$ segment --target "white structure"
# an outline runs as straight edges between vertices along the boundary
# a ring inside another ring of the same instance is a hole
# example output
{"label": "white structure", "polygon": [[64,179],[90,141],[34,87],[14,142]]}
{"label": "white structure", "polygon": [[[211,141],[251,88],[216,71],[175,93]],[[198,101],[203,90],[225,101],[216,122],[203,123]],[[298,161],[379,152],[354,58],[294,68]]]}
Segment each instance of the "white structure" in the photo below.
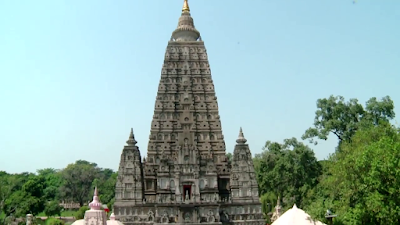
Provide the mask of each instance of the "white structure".
{"label": "white structure", "polygon": [[110,219],[111,220],[107,220],[107,215],[104,209],[101,209],[102,203],[99,201],[97,188],[96,186],[94,193],[93,200],[89,205],[90,209],[85,212],[84,219],[77,220],[73,223],[70,225],[122,225],[124,224],[120,222],[116,220],[115,221],[115,217],[114,213],[111,214]]}
{"label": "white structure", "polygon": [[310,215],[307,214],[307,213],[300,209],[299,210],[295,204],[291,209],[288,210],[283,214],[275,221],[271,224],[274,225],[326,225],[320,221],[316,221],[312,219]]}
{"label": "white structure", "polygon": [[113,212],[110,216],[110,220],[107,220],[107,225],[123,225],[123,223],[117,220],[116,221],[115,215]]}

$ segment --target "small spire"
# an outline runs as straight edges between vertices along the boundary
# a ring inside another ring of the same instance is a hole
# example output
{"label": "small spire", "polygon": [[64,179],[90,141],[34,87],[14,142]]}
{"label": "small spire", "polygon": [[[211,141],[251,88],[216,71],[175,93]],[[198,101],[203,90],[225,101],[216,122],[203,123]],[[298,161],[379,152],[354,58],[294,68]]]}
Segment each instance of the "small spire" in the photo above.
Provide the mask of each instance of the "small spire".
{"label": "small spire", "polygon": [[184,0],[182,11],[183,12],[190,12],[189,3],[188,5],[188,0]]}
{"label": "small spire", "polygon": [[243,135],[242,127],[240,127],[239,135],[237,140],[235,141],[238,143],[243,143],[243,144],[247,142],[247,139],[244,138],[244,133]]}
{"label": "small spire", "polygon": [[271,222],[273,222],[277,220],[281,215],[281,208],[282,208],[280,204],[280,196],[278,196],[277,203],[275,207],[275,211],[274,211],[272,216],[271,218]]}
{"label": "small spire", "polygon": [[90,209],[93,210],[100,210],[102,204],[101,203],[99,200],[98,195],[98,190],[96,185],[94,192],[93,201],[90,203],[89,204]]}
{"label": "small spire", "polygon": [[129,145],[127,146],[135,146],[137,142],[135,139],[133,132],[133,128],[132,127],[130,132],[129,139],[125,142]]}
{"label": "small spire", "polygon": [[110,220],[115,220],[116,218],[114,213],[113,212],[110,216]]}

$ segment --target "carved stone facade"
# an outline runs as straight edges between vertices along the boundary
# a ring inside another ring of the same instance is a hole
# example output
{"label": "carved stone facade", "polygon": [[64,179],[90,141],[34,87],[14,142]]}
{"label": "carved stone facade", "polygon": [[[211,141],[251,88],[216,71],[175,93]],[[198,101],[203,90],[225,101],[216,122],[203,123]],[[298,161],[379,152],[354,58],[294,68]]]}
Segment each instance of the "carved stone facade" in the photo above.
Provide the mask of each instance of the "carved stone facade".
{"label": "carved stone facade", "polygon": [[227,224],[225,223],[260,225],[265,223],[262,214],[250,151],[241,131],[234,152],[232,164],[228,160],[226,156],[224,137],[222,131],[217,101],[206,50],[199,32],[195,29],[188,5],[186,0],[184,5],[177,29],[173,32],[171,40],[168,44],[162,69],[148,145],[147,157],[141,161],[140,152],[133,135],[132,131],[121,156],[118,178],[116,188],[116,198],[114,206],[114,212],[117,218],[125,224],[162,224],[166,223],[187,224]]}

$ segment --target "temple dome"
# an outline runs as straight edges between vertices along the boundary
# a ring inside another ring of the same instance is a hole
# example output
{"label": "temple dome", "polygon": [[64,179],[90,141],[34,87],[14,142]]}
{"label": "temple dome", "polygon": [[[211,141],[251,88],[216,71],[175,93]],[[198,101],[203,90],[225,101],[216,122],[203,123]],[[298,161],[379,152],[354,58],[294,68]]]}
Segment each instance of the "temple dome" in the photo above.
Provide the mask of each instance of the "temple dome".
{"label": "temple dome", "polygon": [[85,220],[83,219],[78,220],[74,221],[71,225],[85,225]]}
{"label": "temple dome", "polygon": [[324,223],[312,219],[311,216],[304,211],[300,209],[294,204],[292,208],[288,210],[275,221],[271,224],[274,225],[294,225],[292,224],[301,225],[325,225]]}

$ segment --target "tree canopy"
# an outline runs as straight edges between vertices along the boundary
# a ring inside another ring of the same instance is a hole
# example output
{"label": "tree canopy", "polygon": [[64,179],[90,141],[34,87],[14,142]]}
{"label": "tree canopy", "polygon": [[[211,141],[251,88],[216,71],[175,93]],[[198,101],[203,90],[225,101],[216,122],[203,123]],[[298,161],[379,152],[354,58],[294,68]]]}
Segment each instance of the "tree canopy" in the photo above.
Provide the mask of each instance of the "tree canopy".
{"label": "tree canopy", "polygon": [[261,154],[257,154],[254,159],[254,164],[261,195],[273,190],[276,195],[281,196],[283,201],[292,206],[295,202],[298,206],[302,206],[303,199],[309,189],[316,185],[317,179],[320,175],[322,171],[321,166],[318,162],[312,150],[306,145],[294,138],[286,139],[281,143],[267,141],[263,151]]}
{"label": "tree canopy", "polygon": [[389,121],[395,117],[394,104],[389,96],[384,97],[380,101],[374,97],[368,100],[365,107],[360,104],[357,99],[350,99],[347,103],[343,96],[330,96],[329,98],[317,99],[317,110],[315,114],[314,127],[307,129],[301,139],[309,139],[311,143],[317,144],[316,139],[327,140],[330,133],[334,134],[338,138],[340,142],[348,140],[352,137],[362,124],[376,124],[380,121]]}
{"label": "tree canopy", "polygon": [[[321,193],[311,200],[310,210],[314,211],[318,209],[322,210],[322,206],[334,209],[344,224],[395,224],[400,214],[400,180],[396,178],[400,175],[400,135],[399,130],[388,123],[380,123],[376,126],[369,125],[357,131],[351,141],[342,143],[341,151],[336,153],[330,158],[331,162],[329,170],[330,176],[323,179],[319,188]],[[313,213],[322,218],[322,211]]]}
{"label": "tree canopy", "polygon": [[59,202],[77,202],[83,205],[91,200],[94,186],[97,185],[100,193],[100,200],[105,204],[110,203],[112,204],[115,192],[115,186],[117,173],[112,170],[98,167],[97,164],[78,159],[78,161],[69,165],[64,169],[58,170],[51,168],[39,169],[36,174],[31,173],[11,174],[1,171],[0,174],[0,224],[4,224],[7,217],[24,217],[28,213],[35,215],[43,212],[48,216],[60,215],[62,208]]}

